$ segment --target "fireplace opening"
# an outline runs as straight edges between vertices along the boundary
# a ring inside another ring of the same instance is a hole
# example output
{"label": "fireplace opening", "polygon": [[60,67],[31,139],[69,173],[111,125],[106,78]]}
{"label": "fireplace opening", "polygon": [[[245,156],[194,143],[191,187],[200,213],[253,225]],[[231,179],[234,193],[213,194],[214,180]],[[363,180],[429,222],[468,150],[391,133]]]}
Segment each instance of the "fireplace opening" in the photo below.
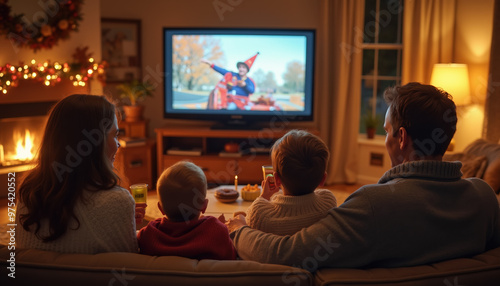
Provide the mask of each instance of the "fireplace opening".
{"label": "fireplace opening", "polygon": [[30,169],[37,152],[41,143],[44,128],[47,120],[47,116],[30,116],[28,117],[21,117],[0,119],[0,169],[2,173],[14,170],[20,171]]}

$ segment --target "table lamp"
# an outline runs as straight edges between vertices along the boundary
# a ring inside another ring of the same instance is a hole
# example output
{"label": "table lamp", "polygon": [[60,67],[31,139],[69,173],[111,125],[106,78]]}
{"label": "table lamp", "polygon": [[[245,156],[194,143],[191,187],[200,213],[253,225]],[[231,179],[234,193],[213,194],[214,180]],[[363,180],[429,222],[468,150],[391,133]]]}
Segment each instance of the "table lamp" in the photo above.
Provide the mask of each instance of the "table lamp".
{"label": "table lamp", "polygon": [[469,105],[471,101],[470,96],[470,88],[468,68],[466,64],[450,63],[440,63],[434,65],[431,77],[431,85],[441,88],[453,96],[453,100],[457,106]]}
{"label": "table lamp", "polygon": [[[470,88],[468,68],[466,64],[450,63],[440,63],[434,65],[431,77],[431,85],[441,88],[450,94],[453,98],[454,103],[458,107],[467,105],[471,103],[470,94]],[[455,140],[453,137],[447,151],[454,151]]]}

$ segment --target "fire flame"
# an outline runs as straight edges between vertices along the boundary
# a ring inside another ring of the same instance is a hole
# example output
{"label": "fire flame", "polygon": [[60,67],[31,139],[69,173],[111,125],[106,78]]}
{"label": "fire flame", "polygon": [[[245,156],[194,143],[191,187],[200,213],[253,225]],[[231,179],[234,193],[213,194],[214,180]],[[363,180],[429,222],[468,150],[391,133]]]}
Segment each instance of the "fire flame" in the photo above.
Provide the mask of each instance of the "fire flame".
{"label": "fire flame", "polygon": [[13,159],[23,161],[28,161],[33,159],[34,157],[33,151],[34,145],[34,136],[32,136],[29,130],[25,130],[25,134],[24,138],[18,138],[16,144],[16,154]]}

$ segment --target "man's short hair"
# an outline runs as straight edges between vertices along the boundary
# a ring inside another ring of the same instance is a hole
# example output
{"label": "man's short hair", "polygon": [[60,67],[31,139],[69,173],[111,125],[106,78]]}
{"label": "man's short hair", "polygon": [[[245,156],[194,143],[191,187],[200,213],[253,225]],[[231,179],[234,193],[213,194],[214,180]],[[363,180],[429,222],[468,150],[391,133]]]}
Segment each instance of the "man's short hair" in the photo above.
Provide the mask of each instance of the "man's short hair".
{"label": "man's short hair", "polygon": [[442,156],[445,152],[456,130],[457,118],[455,105],[450,94],[443,90],[430,85],[426,85],[415,82],[412,82],[405,85],[392,87],[387,88],[384,93],[384,98],[390,109],[390,119],[393,129],[392,137],[396,135],[400,127],[405,128],[409,136],[413,142],[413,148],[423,156]]}
{"label": "man's short hair", "polygon": [[180,161],[166,169],[161,175],[157,183],[157,191],[160,203],[165,214],[169,220],[178,221],[188,221],[199,217],[202,208],[206,197],[207,183],[205,175],[201,168],[190,162],[184,161]]}
{"label": "man's short hair", "polygon": [[283,186],[293,195],[303,195],[311,193],[318,187],[321,182],[326,171],[329,155],[328,146],[318,137],[303,130],[291,130],[275,142],[272,148],[271,154],[273,167],[276,173],[280,176]]}

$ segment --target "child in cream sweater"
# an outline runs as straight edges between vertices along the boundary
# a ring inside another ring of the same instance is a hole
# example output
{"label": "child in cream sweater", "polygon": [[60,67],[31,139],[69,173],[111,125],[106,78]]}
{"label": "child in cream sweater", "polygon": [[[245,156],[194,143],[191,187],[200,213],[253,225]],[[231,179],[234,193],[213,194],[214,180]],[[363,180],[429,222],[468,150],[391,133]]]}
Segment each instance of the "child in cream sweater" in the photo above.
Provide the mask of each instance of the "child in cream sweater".
{"label": "child in cream sweater", "polygon": [[[330,209],[337,206],[337,200],[330,190],[316,188],[323,185],[326,178],[326,168],[329,156],[327,145],[318,137],[303,130],[292,130],[276,141],[272,148],[271,158],[275,176],[268,176],[263,183],[261,196],[254,201],[247,211],[246,221],[250,227],[266,232],[282,235],[290,235],[312,224],[325,217]],[[278,193],[280,187],[284,193]]]}

